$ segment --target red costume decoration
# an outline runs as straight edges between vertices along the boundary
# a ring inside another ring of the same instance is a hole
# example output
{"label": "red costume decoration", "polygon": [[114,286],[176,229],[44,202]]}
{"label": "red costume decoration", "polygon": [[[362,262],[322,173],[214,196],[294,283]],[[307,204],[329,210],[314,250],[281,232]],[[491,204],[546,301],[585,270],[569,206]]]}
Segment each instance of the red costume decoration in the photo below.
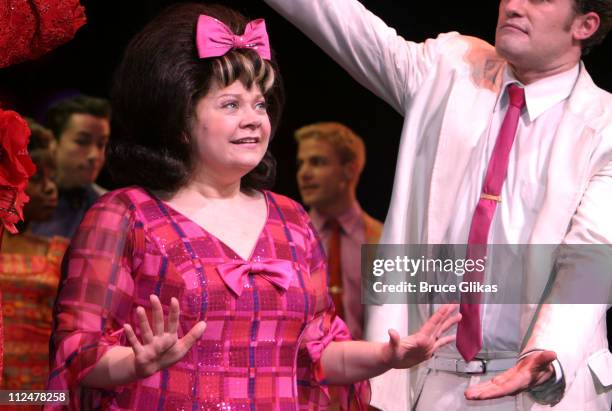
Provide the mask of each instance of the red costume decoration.
{"label": "red costume decoration", "polygon": [[0,68],[37,58],[72,39],[77,31],[86,21],[84,10],[77,0],[9,0],[1,3],[0,8]]}
{"label": "red costume decoration", "polygon": [[[0,68],[37,58],[70,40],[86,21],[84,9],[77,0],[8,0],[0,3]],[[36,171],[27,152],[27,146],[30,132],[27,125],[16,112],[0,110],[0,246],[3,231],[5,227],[12,232],[16,232],[14,225],[23,218],[21,209],[28,198],[24,191],[29,177]],[[2,376],[2,360],[3,348],[2,318],[0,314],[0,381]]]}

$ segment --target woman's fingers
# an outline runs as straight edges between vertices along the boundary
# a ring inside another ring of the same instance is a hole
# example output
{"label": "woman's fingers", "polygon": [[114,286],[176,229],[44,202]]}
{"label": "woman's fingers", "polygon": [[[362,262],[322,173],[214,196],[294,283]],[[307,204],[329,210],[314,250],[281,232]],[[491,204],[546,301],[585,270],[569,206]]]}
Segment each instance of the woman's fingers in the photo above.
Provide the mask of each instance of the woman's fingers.
{"label": "woman's fingers", "polygon": [[425,322],[421,328],[421,331],[430,334],[436,335],[448,317],[450,313],[456,309],[457,305],[455,304],[444,304]]}
{"label": "woman's fingers", "polygon": [[150,295],[150,300],[152,308],[153,331],[156,336],[160,336],[164,334],[164,316],[163,309],[161,303],[159,299],[155,294]]}
{"label": "woman's fingers", "polygon": [[135,333],[131,325],[126,323],[123,327],[124,328],[124,332],[128,341],[132,347],[136,355],[137,355],[142,352],[143,348],[135,334]]}
{"label": "woman's fingers", "polygon": [[442,334],[445,332],[454,325],[458,323],[461,320],[462,316],[460,313],[457,313],[446,319],[444,323],[441,325],[439,330],[438,335]]}
{"label": "woman's fingers", "polygon": [[426,320],[422,327],[422,329],[433,330],[442,322],[444,316],[444,312],[449,309],[445,306],[443,306],[434,312],[434,313],[430,318]]}
{"label": "woman's fingers", "polygon": [[398,332],[394,329],[389,329],[388,332],[390,339],[390,344],[394,349],[398,347],[400,343],[400,336]]}
{"label": "woman's fingers", "polygon": [[197,340],[201,338],[206,328],[206,324],[204,321],[200,321],[195,324],[187,334],[186,334],[179,340],[182,346],[182,352],[185,353],[190,349]]}
{"label": "woman's fingers", "polygon": [[457,310],[457,304],[445,304],[433,315],[440,314],[436,318],[435,325],[434,323],[431,330],[433,334],[436,338],[445,331],[453,324],[457,321],[456,317],[453,313]]}
{"label": "woman's fingers", "polygon": [[191,330],[180,339],[179,339],[171,350],[167,350],[160,358],[160,368],[164,369],[174,364],[183,358],[193,345],[202,335],[206,327],[206,322],[200,321],[194,325]]}
{"label": "woman's fingers", "polygon": [[147,319],[146,313],[143,307],[137,307],[136,311],[136,315],[138,319],[141,337],[144,344],[148,344],[152,342],[153,338],[153,333],[149,324],[148,317]]}
{"label": "woman's fingers", "polygon": [[435,341],[433,349],[434,353],[439,348],[452,342],[456,340],[456,336],[454,333],[453,335],[445,336],[440,338]]}
{"label": "woman's fingers", "polygon": [[176,298],[172,297],[171,299],[169,312],[167,332],[171,334],[177,333],[179,320],[180,316],[180,309],[178,301]]}
{"label": "woman's fingers", "polygon": [[438,309],[434,315],[434,317],[438,314],[437,321],[438,324],[444,321],[445,318],[457,308],[457,304],[444,304]]}
{"label": "woman's fingers", "polygon": [[[168,366],[182,358],[185,354],[202,335],[206,327],[206,323],[201,321],[194,325],[189,332],[177,341],[176,336],[178,329],[180,314],[180,308],[178,300],[172,297],[170,303],[167,326],[165,328],[163,308],[159,299],[156,295],[151,295],[150,299],[152,310],[152,314],[153,330],[152,330],[143,307],[139,307],[135,310],[141,331],[142,343],[139,342],[132,328],[128,323],[123,326],[128,340],[136,353],[143,351],[150,345],[157,341],[155,345],[162,350],[157,354],[164,366]],[[173,353],[168,356],[160,354],[166,353],[170,353],[170,347],[177,344],[172,351]],[[168,336],[174,336],[174,340],[168,340]]]}

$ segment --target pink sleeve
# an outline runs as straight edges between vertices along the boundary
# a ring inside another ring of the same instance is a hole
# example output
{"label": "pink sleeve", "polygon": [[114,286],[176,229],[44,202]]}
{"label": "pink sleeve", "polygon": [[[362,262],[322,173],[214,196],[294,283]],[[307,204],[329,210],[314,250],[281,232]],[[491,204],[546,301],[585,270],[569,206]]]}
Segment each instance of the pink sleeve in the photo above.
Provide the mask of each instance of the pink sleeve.
{"label": "pink sleeve", "polygon": [[370,388],[368,380],[344,386],[332,386],[326,383],[320,359],[325,348],[333,341],[344,341],[352,339],[347,326],[336,314],[332,299],[328,292],[328,280],[326,258],[319,239],[306,213],[303,212],[305,223],[309,225],[310,241],[310,274],[311,280],[315,286],[315,295],[316,312],[313,320],[309,322],[303,333],[298,361],[298,391],[300,399],[300,409],[311,410],[326,409],[330,402],[338,402],[342,410],[367,410],[370,397]]}
{"label": "pink sleeve", "polygon": [[91,395],[93,390],[81,389],[80,382],[103,355],[113,347],[124,344],[122,326],[128,321],[133,310],[133,296],[134,286],[132,272],[141,260],[144,247],[144,236],[141,224],[135,223],[132,212],[124,201],[111,193],[101,198],[87,213],[71,243],[62,265],[62,279],[54,311],[53,332],[51,339],[49,390],[70,390],[70,410],[82,409],[81,395]]}

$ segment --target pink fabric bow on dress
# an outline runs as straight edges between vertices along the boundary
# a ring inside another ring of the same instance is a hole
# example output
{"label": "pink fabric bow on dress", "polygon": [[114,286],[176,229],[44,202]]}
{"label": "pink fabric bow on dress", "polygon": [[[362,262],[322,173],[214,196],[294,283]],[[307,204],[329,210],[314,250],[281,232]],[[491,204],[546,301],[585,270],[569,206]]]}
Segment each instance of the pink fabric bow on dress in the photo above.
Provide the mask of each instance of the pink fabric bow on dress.
{"label": "pink fabric bow on dress", "polygon": [[216,57],[223,56],[232,49],[247,48],[254,50],[264,59],[271,60],[271,55],[268,35],[266,31],[265,20],[259,19],[249,22],[246,27],[243,35],[236,35],[222,22],[212,17],[205,15],[200,15],[197,23],[196,38],[196,44],[200,58]]}
{"label": "pink fabric bow on dress", "polygon": [[240,296],[243,290],[243,285],[244,277],[250,273],[258,274],[271,283],[287,291],[292,279],[294,270],[293,265],[290,261],[277,259],[264,259],[257,262],[238,261],[229,263],[220,264],[216,268],[221,277],[228,287],[236,294]]}

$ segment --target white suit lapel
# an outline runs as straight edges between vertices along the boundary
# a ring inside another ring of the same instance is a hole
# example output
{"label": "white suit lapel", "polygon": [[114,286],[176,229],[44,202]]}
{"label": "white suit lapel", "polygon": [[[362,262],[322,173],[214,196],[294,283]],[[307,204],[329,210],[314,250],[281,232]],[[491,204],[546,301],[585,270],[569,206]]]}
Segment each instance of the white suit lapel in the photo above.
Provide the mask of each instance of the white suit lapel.
{"label": "white suit lapel", "polygon": [[[592,97],[597,94],[595,85],[581,63],[581,71],[573,91],[567,103],[563,117],[554,140],[549,166],[547,186],[543,205],[537,217],[529,244],[549,244],[554,245],[562,243],[588,182],[589,174],[589,161],[596,147],[595,130],[588,126],[590,118],[598,117],[602,110],[597,100]],[[535,302],[540,301],[550,277],[553,262],[547,254],[537,247],[532,247],[526,265],[527,274],[523,283],[523,301]],[[538,304],[525,304],[521,320],[522,329],[526,330],[531,323]]]}
{"label": "white suit lapel", "polygon": [[504,67],[496,61],[492,61],[492,68],[485,78],[479,79],[480,84],[476,84],[472,81],[456,81],[448,100],[440,133],[440,139],[432,173],[427,218],[427,244],[441,244],[455,211],[454,205],[461,182],[465,177],[473,153],[489,125],[491,117],[501,84],[501,71]]}
{"label": "white suit lapel", "polygon": [[538,215],[530,241],[531,244],[559,244],[565,235],[571,218],[575,212],[588,180],[587,176],[589,160],[595,148],[595,132],[592,128],[588,127],[589,119],[600,115],[602,109],[593,97],[596,93],[595,86],[585,69],[581,64],[581,71],[573,91],[567,103],[563,117],[554,140],[549,166],[547,186],[543,205]]}

